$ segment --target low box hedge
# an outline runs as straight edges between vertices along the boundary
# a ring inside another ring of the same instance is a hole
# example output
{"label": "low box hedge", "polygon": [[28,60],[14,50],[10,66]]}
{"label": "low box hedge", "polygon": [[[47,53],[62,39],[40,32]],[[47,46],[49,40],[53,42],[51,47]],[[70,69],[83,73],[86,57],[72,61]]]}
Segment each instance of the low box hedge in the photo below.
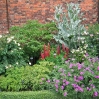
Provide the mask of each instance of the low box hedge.
{"label": "low box hedge", "polygon": [[53,92],[49,91],[25,91],[21,92],[0,92],[0,99],[67,99],[65,97],[61,96],[58,94],[52,91]]}

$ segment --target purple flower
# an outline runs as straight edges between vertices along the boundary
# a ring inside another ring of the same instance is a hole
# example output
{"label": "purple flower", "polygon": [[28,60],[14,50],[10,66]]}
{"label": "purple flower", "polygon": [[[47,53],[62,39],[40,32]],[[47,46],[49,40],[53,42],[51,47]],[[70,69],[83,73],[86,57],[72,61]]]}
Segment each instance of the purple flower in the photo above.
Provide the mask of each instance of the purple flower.
{"label": "purple flower", "polygon": [[94,92],[93,95],[95,97],[99,96],[98,95],[98,92]]}
{"label": "purple flower", "polygon": [[86,89],[89,91],[91,91],[91,88],[87,87]]}
{"label": "purple flower", "polygon": [[67,85],[71,82],[68,81],[66,81],[65,84]]}
{"label": "purple flower", "polygon": [[67,96],[67,92],[64,92],[64,96]]}
{"label": "purple flower", "polygon": [[50,83],[50,80],[45,81],[49,83]]}
{"label": "purple flower", "polygon": [[83,92],[83,87],[82,89],[79,85],[78,88],[78,90],[81,92]]}
{"label": "purple flower", "polygon": [[97,68],[98,72],[99,70],[99,65]]}
{"label": "purple flower", "polygon": [[80,75],[83,75],[84,73],[85,72],[80,72]]}
{"label": "purple flower", "polygon": [[61,89],[64,90],[64,86],[61,86]]}
{"label": "purple flower", "polygon": [[66,79],[63,79],[63,83],[66,82]]}
{"label": "purple flower", "polygon": [[91,84],[89,85],[93,88],[95,88],[95,85]]}
{"label": "purple flower", "polygon": [[71,74],[72,73],[68,72],[68,76],[71,76]]}
{"label": "purple flower", "polygon": [[82,67],[82,66],[79,62],[78,64],[78,69],[79,71]]}
{"label": "purple flower", "polygon": [[57,83],[61,82],[59,80],[55,80],[56,84]]}
{"label": "purple flower", "polygon": [[99,76],[95,76],[95,78],[99,78]]}
{"label": "purple flower", "polygon": [[55,84],[56,89],[58,89],[58,84]]}
{"label": "purple flower", "polygon": [[83,80],[84,79],[83,76],[78,76],[78,80]]}
{"label": "purple flower", "polygon": [[69,68],[72,68],[73,66],[72,62],[71,64],[70,62]]}

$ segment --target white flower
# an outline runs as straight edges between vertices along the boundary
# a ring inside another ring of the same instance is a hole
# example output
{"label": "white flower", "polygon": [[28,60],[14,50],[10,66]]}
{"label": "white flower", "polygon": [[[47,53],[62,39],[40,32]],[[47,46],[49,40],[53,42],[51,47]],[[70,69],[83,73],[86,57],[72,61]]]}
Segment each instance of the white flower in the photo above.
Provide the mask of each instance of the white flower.
{"label": "white flower", "polygon": [[90,34],[88,32],[84,31],[84,34],[86,35]]}
{"label": "white flower", "polygon": [[0,38],[2,38],[2,35],[0,35]]}
{"label": "white flower", "polygon": [[15,44],[17,43],[16,40],[13,40]]}
{"label": "white flower", "polygon": [[8,66],[11,67],[11,65]]}
{"label": "white flower", "polygon": [[19,42],[18,45],[19,46],[20,46]]}
{"label": "white flower", "polygon": [[18,62],[15,63],[18,65]]}
{"label": "white flower", "polygon": [[31,65],[31,62],[29,62],[29,65]]}
{"label": "white flower", "polygon": [[9,37],[12,39],[14,39],[14,36]]}
{"label": "white flower", "polygon": [[74,53],[75,51],[73,48],[71,52]]}
{"label": "white flower", "polygon": [[18,48],[21,49],[23,48]]}
{"label": "white flower", "polygon": [[13,53],[13,50],[10,51]]}
{"label": "white flower", "polygon": [[90,34],[90,37],[93,37],[93,34]]}
{"label": "white flower", "polygon": [[7,43],[11,42],[12,40],[12,38],[7,38]]}
{"label": "white flower", "polygon": [[5,66],[6,69],[8,69],[8,66]]}
{"label": "white flower", "polygon": [[81,42],[84,43],[84,41]]}

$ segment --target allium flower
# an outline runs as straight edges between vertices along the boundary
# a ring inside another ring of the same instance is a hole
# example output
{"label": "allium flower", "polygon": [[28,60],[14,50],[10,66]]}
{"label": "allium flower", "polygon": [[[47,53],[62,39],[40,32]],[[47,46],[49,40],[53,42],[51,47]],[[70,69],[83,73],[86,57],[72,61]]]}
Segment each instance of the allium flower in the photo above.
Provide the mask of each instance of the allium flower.
{"label": "allium flower", "polygon": [[64,96],[67,96],[67,92],[64,92]]}
{"label": "allium flower", "polygon": [[94,92],[93,95],[95,97],[99,96],[98,95],[98,92]]}

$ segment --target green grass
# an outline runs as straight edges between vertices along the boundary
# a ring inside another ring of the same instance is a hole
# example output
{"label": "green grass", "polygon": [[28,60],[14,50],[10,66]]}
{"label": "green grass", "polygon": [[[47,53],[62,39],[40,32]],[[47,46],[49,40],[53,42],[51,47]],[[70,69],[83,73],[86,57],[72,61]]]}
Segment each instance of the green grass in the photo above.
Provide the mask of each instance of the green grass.
{"label": "green grass", "polygon": [[49,91],[25,91],[27,92],[23,91],[25,92],[0,92],[0,99],[67,99],[63,97],[56,93],[52,91],[53,92]]}

